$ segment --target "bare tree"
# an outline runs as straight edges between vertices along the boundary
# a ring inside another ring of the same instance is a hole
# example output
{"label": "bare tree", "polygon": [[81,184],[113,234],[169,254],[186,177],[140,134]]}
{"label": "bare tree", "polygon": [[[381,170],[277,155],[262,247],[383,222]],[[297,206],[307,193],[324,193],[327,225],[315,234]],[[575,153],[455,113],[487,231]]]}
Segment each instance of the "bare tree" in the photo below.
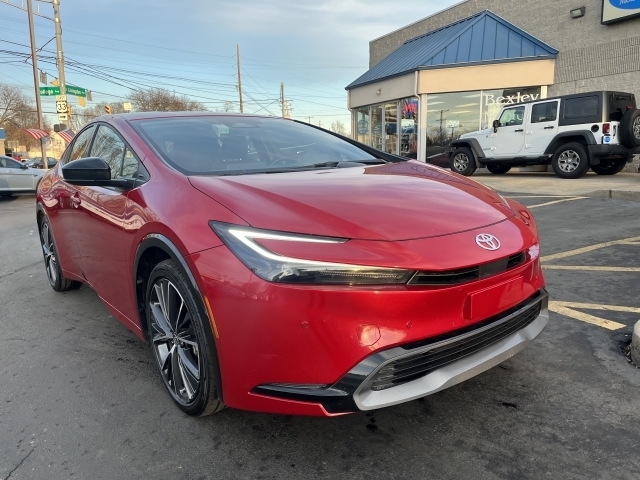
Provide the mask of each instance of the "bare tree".
{"label": "bare tree", "polygon": [[346,135],[347,133],[346,129],[344,125],[341,121],[337,120],[331,123],[331,125],[330,130],[338,134],[342,135]]}
{"label": "bare tree", "polygon": [[88,122],[100,116],[105,114],[105,108],[108,104],[111,109],[111,114],[124,113],[123,103],[119,102],[114,102],[110,103],[106,102],[102,102],[86,108],[74,107],[71,118],[67,123],[68,128],[72,129],[76,133]]}
{"label": "bare tree", "polygon": [[168,90],[151,88],[151,89],[133,91],[128,98],[132,104],[135,111],[159,111],[163,112],[174,111],[206,111],[207,109],[204,104],[190,99],[186,96],[177,94]]}
{"label": "bare tree", "polygon": [[[0,128],[4,128],[6,133],[7,139],[19,141],[20,145],[25,145],[28,150],[39,147],[40,143],[23,130],[25,128],[38,128],[38,120],[36,108],[33,102],[29,98],[24,95],[18,87],[8,85],[0,83]],[[49,129],[50,127],[45,120],[45,129]]]}

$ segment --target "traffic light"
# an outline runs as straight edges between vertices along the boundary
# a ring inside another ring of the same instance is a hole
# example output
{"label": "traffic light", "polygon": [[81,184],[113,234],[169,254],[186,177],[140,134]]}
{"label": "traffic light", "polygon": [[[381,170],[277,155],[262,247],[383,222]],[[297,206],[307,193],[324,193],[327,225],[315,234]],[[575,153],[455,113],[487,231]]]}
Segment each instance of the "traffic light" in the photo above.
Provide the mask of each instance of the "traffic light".
{"label": "traffic light", "polygon": [[105,108],[105,113],[107,114],[111,114],[111,107],[110,105],[106,105]]}
{"label": "traffic light", "polygon": [[54,124],[54,132],[59,133],[57,132],[61,132],[67,129],[67,126],[68,125],[60,123],[62,124]]}

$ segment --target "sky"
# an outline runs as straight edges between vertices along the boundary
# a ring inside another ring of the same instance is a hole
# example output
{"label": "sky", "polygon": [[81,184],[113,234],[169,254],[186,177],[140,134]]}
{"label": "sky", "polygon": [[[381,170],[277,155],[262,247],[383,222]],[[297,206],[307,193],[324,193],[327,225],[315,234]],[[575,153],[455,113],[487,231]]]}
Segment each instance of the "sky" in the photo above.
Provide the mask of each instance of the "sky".
{"label": "sky", "polygon": [[[326,127],[338,119],[349,129],[350,118],[345,87],[368,69],[369,41],[412,23],[458,2],[454,0],[406,0],[402,2],[349,0],[251,0],[246,2],[235,0],[194,0],[188,1],[148,0],[61,0],[60,6],[64,53],[67,61],[65,73],[67,83],[93,91],[93,104],[103,102],[123,102],[132,89],[152,87],[165,88],[204,103],[209,110],[222,109],[227,101],[238,112],[236,45],[240,46],[241,72],[246,113],[280,115],[280,83],[284,81],[285,97],[290,102],[292,117]],[[29,37],[26,12],[0,2],[0,82],[18,86],[31,98],[34,94],[32,68],[15,52],[29,53]],[[35,27],[40,69],[48,73],[49,82],[56,76],[54,28],[52,21],[36,16]],[[54,97],[43,97],[43,109],[52,123],[56,123]],[[52,17],[52,5],[34,1],[34,11]],[[82,111],[74,97],[68,97],[76,112]],[[1,0],[18,5],[26,5],[25,0]]]}

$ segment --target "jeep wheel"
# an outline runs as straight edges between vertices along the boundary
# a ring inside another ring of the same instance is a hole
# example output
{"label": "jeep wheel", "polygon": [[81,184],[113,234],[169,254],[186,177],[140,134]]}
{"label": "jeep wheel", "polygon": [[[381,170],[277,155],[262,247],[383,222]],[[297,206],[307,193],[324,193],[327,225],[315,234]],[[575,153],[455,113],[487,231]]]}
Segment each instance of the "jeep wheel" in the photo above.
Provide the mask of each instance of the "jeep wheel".
{"label": "jeep wheel", "polygon": [[623,116],[620,123],[619,128],[620,141],[626,148],[633,148],[640,147],[640,109],[628,110]]}
{"label": "jeep wheel", "polygon": [[500,164],[488,164],[486,166],[489,172],[493,174],[506,174],[511,168],[511,166]]}
{"label": "jeep wheel", "polygon": [[466,176],[471,176],[475,172],[476,168],[475,159],[472,152],[469,148],[461,147],[454,151],[450,159],[450,167],[453,172]]}
{"label": "jeep wheel", "polygon": [[556,175],[562,178],[569,179],[574,179],[582,177],[590,168],[588,156],[584,146],[579,143],[567,143],[559,147],[554,154],[552,161],[552,166]]}
{"label": "jeep wheel", "polygon": [[619,160],[603,160],[600,164],[596,165],[592,165],[591,168],[596,174],[601,175],[614,175],[622,171],[626,164],[627,163],[625,159],[621,159]]}

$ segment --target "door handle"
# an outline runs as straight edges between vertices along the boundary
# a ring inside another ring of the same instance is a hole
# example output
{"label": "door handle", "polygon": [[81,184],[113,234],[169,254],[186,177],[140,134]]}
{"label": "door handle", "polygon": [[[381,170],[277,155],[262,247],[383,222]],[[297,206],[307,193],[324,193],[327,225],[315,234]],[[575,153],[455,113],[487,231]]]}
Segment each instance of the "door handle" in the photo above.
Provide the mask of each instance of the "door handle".
{"label": "door handle", "polygon": [[72,206],[73,208],[77,208],[80,206],[81,202],[81,200],[78,192],[74,192],[70,197]]}
{"label": "door handle", "polygon": [[546,126],[548,127],[544,127],[544,129],[552,129],[556,127],[553,126]]}
{"label": "door handle", "polygon": [[517,129],[513,131],[517,133],[519,132],[523,132],[525,130],[523,129]]}

